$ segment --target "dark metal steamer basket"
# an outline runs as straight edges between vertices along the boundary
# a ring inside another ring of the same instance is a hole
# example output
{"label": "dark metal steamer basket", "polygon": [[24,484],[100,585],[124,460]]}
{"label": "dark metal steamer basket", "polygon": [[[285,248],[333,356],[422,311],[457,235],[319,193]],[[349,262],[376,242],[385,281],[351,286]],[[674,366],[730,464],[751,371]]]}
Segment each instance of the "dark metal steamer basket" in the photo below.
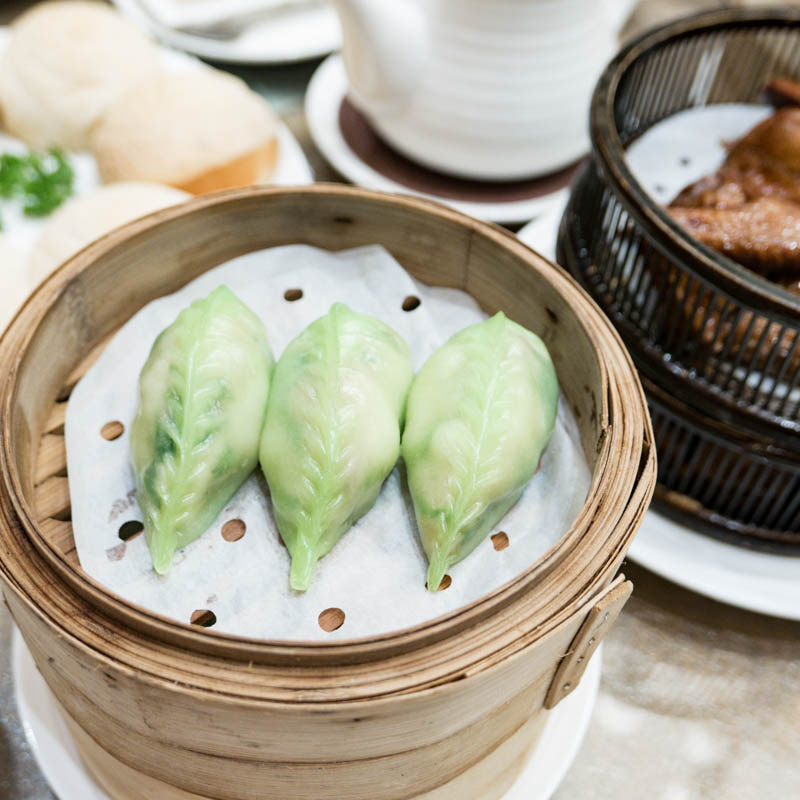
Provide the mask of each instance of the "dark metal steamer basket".
{"label": "dark metal steamer basket", "polygon": [[[800,494],[800,298],[697,242],[672,221],[635,180],[625,161],[624,148],[656,122],[685,109],[722,102],[757,102],[766,81],[778,75],[800,80],[800,9],[730,9],[699,14],[645,34],[622,51],[606,69],[595,90],[591,112],[593,156],[578,177],[559,233],[558,256],[615,322],[640,369],[651,379],[649,398],[660,451],[660,499],[682,516],[701,521],[710,532],[753,546],[800,554],[800,509],[791,496]],[[748,492],[757,498],[754,503],[742,495]],[[674,433],[682,425],[686,436]]]}
{"label": "dark metal steamer basket", "polygon": [[800,464],[794,455],[773,444],[749,436],[730,424],[704,416],[672,394],[651,381],[641,373],[654,428],[656,446],[659,457],[659,474],[654,503],[672,517],[704,532],[745,547],[788,555],[800,555],[800,537],[797,530],[797,521],[800,516]]}

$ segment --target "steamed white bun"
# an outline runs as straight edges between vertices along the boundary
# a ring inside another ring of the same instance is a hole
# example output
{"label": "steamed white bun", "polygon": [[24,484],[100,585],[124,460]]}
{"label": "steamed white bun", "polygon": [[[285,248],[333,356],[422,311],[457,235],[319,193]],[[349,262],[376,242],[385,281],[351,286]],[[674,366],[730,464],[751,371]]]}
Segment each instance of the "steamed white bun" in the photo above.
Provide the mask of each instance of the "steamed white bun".
{"label": "steamed white bun", "polygon": [[99,3],[72,1],[42,3],[23,14],[12,24],[12,35],[0,58],[0,107],[6,128],[32,148],[41,149],[56,145],[71,151],[86,148],[88,131],[112,102],[139,82],[160,72],[160,56],[155,45],[113,9]]}
{"label": "steamed white bun", "polygon": [[90,143],[104,181],[141,180],[168,184],[196,194],[215,190],[265,182],[274,170],[277,156],[277,118],[268,103],[236,76],[208,68],[168,75],[142,82],[115,102],[92,131]]}
{"label": "steamed white bun", "polygon": [[90,193],[72,198],[52,214],[43,227],[35,243],[28,262],[28,273],[33,284],[37,284],[62,263],[96,239],[117,227],[156,210],[180,203],[192,196],[175,188],[152,183],[136,182],[122,182],[103,186]]}
{"label": "steamed white bun", "polygon": [[4,236],[0,234],[0,298],[0,333],[2,333],[18,309],[29,293],[29,283],[25,268],[25,262],[23,256],[10,244]]}

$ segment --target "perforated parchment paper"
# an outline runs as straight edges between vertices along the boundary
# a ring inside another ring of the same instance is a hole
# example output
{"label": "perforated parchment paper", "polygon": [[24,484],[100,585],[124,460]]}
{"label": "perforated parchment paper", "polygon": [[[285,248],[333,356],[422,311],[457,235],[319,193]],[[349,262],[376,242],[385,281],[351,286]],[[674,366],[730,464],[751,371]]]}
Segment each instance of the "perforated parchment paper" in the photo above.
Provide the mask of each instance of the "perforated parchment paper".
{"label": "perforated parchment paper", "polygon": [[631,144],[626,151],[626,163],[636,179],[658,204],[667,205],[687,186],[719,168],[727,155],[726,143],[733,143],[775,111],[771,106],[737,103],[726,103],[696,107],[679,112],[655,124]]}
{"label": "perforated parchment paper", "polygon": [[[118,534],[123,523],[140,519],[129,452],[128,430],[135,413],[137,378],[155,338],[189,303],[225,283],[263,319],[276,359],[293,337],[337,301],[346,302],[353,310],[373,314],[394,327],[408,341],[416,370],[431,352],[455,332],[486,317],[469,295],[455,290],[425,286],[413,280],[384,249],[376,245],[334,254],[299,244],[250,253],[211,270],[176,293],[148,304],[124,325],[73,392],[68,406],[65,430],[75,543],[83,570],[130,602],[186,623],[195,611],[208,609],[216,616],[214,631],[279,640],[329,640],[376,635],[419,624],[475,600],[519,574],[563,535],[581,508],[590,486],[590,474],[569,404],[561,399],[556,429],[538,470],[521,499],[497,528],[508,536],[508,547],[488,539],[465,560],[450,569],[452,584],[435,595],[425,589],[426,560],[420,545],[401,464],[390,475],[374,508],[353,527],[318,565],[309,590],[303,595],[288,589],[289,559],[273,521],[267,487],[259,473],[251,476],[202,537],[177,553],[171,572],[162,578],[154,572],[143,534],[123,542]],[[331,633],[322,628],[318,616],[330,607],[344,611],[344,623]],[[246,525],[244,536],[232,542],[221,535],[224,523],[241,519]],[[126,432],[110,442],[99,433],[106,422],[122,421]],[[287,291],[300,289],[301,299],[286,300]],[[422,300],[413,310],[403,310],[415,304],[406,298]]]}

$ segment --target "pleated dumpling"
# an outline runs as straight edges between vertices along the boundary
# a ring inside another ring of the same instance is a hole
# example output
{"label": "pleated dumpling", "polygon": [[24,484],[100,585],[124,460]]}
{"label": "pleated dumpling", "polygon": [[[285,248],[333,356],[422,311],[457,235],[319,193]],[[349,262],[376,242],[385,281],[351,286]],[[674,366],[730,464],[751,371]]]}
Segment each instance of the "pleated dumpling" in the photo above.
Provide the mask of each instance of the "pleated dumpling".
{"label": "pleated dumpling", "polygon": [[402,449],[421,540],[429,561],[427,584],[430,591],[436,591],[449,567],[468,555],[516,502],[535,471],[555,424],[559,389],[555,369],[544,343],[534,334],[500,314],[462,330],[431,355],[414,380],[409,395]]}
{"label": "pleated dumpling", "polygon": [[201,536],[257,465],[260,436],[264,422],[274,361],[262,321],[226,287],[221,286],[206,298],[193,302],[156,340],[139,378],[139,405],[131,428],[130,439],[139,502],[143,515],[144,529],[156,573],[168,573],[176,550]]}
{"label": "pleated dumpling", "polygon": [[383,483],[399,457],[400,436],[407,392],[413,375],[408,346],[392,328],[374,317],[353,312],[341,304],[335,304],[327,315],[315,321],[288,345],[276,366],[260,451],[260,462],[270,490],[276,522],[292,559],[290,585],[297,591],[307,590],[317,561],[332,549],[343,534],[373,506]]}

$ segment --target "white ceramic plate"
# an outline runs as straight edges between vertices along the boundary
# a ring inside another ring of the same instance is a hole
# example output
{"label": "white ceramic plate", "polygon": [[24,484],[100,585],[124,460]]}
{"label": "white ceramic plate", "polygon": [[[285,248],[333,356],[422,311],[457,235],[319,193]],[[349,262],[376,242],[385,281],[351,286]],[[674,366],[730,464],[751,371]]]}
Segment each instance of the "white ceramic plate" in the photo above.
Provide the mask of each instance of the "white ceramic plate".
{"label": "white ceramic plate", "polygon": [[331,6],[311,7],[300,7],[296,12],[284,14],[278,18],[254,25],[235,40],[224,41],[190,34],[160,25],[145,11],[137,0],[112,0],[117,7],[139,26],[148,31],[170,46],[211,60],[230,63],[261,65],[272,65],[297,62],[323,56],[339,48],[341,44],[341,32],[336,12]]}
{"label": "white ceramic plate", "polygon": [[[765,554],[738,547],[696,532],[651,509],[647,513],[628,553],[629,558],[666,579],[714,599],[742,608],[782,618],[800,620],[800,558]],[[519,231],[517,235],[526,244],[550,259],[554,259],[557,230],[566,202],[566,196],[561,203],[554,206]]]}
{"label": "white ceramic plate", "polygon": [[305,98],[305,114],[310,133],[316,145],[328,161],[336,170],[353,183],[370,189],[411,194],[436,200],[475,217],[499,223],[512,223],[528,220],[552,202],[553,194],[527,199],[503,202],[484,202],[462,201],[416,191],[396,182],[377,171],[363,161],[353,150],[344,138],[339,123],[339,110],[347,91],[347,79],[341,55],[333,55],[322,63],[311,78]]}
{"label": "white ceramic plate", "polygon": [[732,545],[696,532],[651,509],[647,513],[643,523],[628,553],[628,557],[663,577],[714,599],[745,609],[773,616],[800,621],[800,558],[767,554]]}
{"label": "white ceramic plate", "polygon": [[[109,800],[108,796],[87,772],[50,691],[37,669],[19,631],[15,629],[12,638],[12,668],[18,709],[27,740],[48,783],[61,800]],[[587,729],[598,692],[602,658],[602,645],[592,659],[577,689],[557,706],[550,714],[538,743],[532,752],[520,776],[502,800],[547,800],[563,779],[577,752]]]}
{"label": "white ceramic plate", "polygon": [[[302,149],[285,124],[280,121],[278,131],[278,161],[270,183],[281,185],[299,185],[311,183],[315,178]],[[4,236],[23,256],[27,256],[47,218],[26,217],[15,202],[0,202]],[[98,188],[101,184],[95,160],[89,152],[69,153],[70,161],[75,171],[75,195],[81,195]],[[164,70],[173,73],[207,68],[198,60],[185,54],[166,48],[161,48]],[[27,148],[23,143],[0,131],[0,152],[26,152]],[[0,26],[0,52],[5,47],[11,34],[9,27]]]}

